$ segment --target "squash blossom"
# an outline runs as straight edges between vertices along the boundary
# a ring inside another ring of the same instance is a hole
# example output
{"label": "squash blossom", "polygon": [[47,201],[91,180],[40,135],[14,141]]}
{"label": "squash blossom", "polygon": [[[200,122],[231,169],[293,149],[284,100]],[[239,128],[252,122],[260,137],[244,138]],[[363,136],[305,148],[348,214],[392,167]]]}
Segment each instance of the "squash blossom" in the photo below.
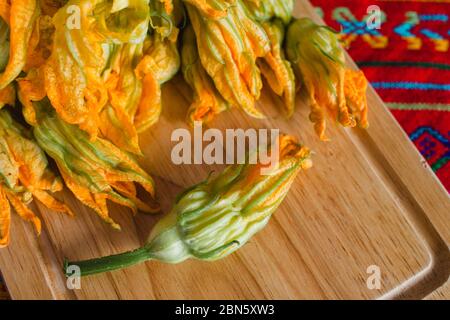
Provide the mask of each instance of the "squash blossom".
{"label": "squash blossom", "polygon": [[[1,12],[0,15],[0,72],[3,72],[8,63],[9,59],[10,42],[9,37],[10,37],[9,32],[9,27],[7,23],[1,16]],[[0,9],[1,7],[3,5],[0,5]]]}
{"label": "squash blossom", "polygon": [[265,22],[269,21],[274,18],[278,18],[282,20],[284,24],[288,24],[291,21],[294,8],[294,0],[244,0],[245,3],[249,10],[257,21]]}
{"label": "squash blossom", "polygon": [[[171,211],[152,230],[145,245],[137,250],[116,255],[91,260],[65,263],[65,268],[74,265],[79,266],[82,275],[90,275],[122,268],[148,260],[156,260],[168,263],[179,263],[191,258],[209,261],[221,259],[234,252],[244,245],[251,237],[264,228],[287,194],[296,176],[303,169],[311,167],[310,153],[308,149],[299,145],[291,136],[281,136],[277,148],[270,148],[268,152],[279,152],[277,163],[268,168],[260,163],[235,165],[229,167],[215,178],[209,178],[205,181],[188,189],[179,195]],[[261,168],[269,169],[263,174]]]}
{"label": "squash blossom", "polygon": [[25,129],[13,119],[7,110],[0,110],[0,248],[5,246],[9,243],[10,225],[10,206],[12,206],[21,218],[32,223],[39,234],[41,227],[41,221],[27,206],[34,198],[39,200],[43,204],[50,209],[72,215],[72,213],[68,207],[51,196],[51,193],[62,190],[63,186],[61,180],[52,173],[48,167],[47,158],[42,150]]}
{"label": "squash blossom", "polygon": [[16,92],[14,86],[11,84],[8,85],[8,86],[3,89],[0,90],[0,110],[3,106],[7,105],[15,106]]}
{"label": "squash blossom", "polygon": [[271,0],[267,1],[255,0],[243,0],[244,3],[250,16],[258,23],[262,26],[270,41],[270,49],[264,57],[258,59],[257,63],[262,74],[268,83],[272,91],[283,99],[285,106],[286,115],[289,117],[293,114],[295,106],[295,99],[296,91],[295,76],[289,61],[285,57],[283,46],[285,35],[285,25],[289,23],[292,18],[292,14],[294,6],[294,0]]}
{"label": "squash blossom", "polygon": [[148,31],[142,45],[142,53],[134,67],[134,74],[137,80],[141,83],[142,89],[140,98],[133,111],[128,113],[133,115],[133,122],[137,132],[140,133],[146,130],[158,121],[162,110],[161,89],[162,85],[172,79],[179,70],[181,64],[177,46],[179,30],[176,26],[180,24],[185,14],[180,0],[160,0],[158,1],[149,1],[150,15],[150,21]]}
{"label": "squash blossom", "polygon": [[37,0],[10,0],[9,3],[5,0],[0,1],[0,40],[3,40],[0,43],[0,72],[0,91],[7,86],[18,76],[26,64],[28,48],[35,23],[40,13],[39,5]]}
{"label": "squash blossom", "polygon": [[295,107],[296,85],[294,72],[290,63],[285,57],[284,52],[282,47],[284,39],[284,26],[282,20],[277,19],[265,22],[263,22],[262,25],[268,36],[271,44],[271,50],[262,58],[257,61],[262,74],[268,83],[273,92],[282,98],[284,102],[286,114],[289,118],[293,114]]}
{"label": "squash blossom", "polygon": [[126,44],[122,46],[115,47],[111,55],[111,64],[109,69],[105,70],[105,83],[109,98],[104,108],[100,113],[100,120],[98,125],[102,136],[125,150],[133,153],[140,154],[138,138],[138,133],[143,132],[157,122],[162,111],[161,86],[175,75],[179,69],[180,61],[175,42],[156,33],[146,37],[142,44]]}
{"label": "squash blossom", "polygon": [[46,15],[40,15],[38,18],[31,36],[29,44],[29,48],[27,54],[26,61],[25,65],[23,69],[24,72],[29,72],[31,69],[38,68],[45,64],[46,60],[50,57],[52,49],[53,41],[53,37],[55,30],[51,17]]}
{"label": "squash blossom", "polygon": [[203,16],[207,16],[213,19],[218,19],[227,16],[227,12],[230,7],[236,5],[237,0],[182,0],[186,3],[194,6],[200,11]]}
{"label": "squash blossom", "polygon": [[135,212],[139,209],[145,212],[156,212],[160,209],[156,206],[151,206],[138,199],[135,182],[139,184],[154,198],[154,184],[152,178],[139,166],[134,158],[108,141],[101,138],[92,141],[88,134],[76,126],[66,123],[58,116],[50,105],[47,98],[39,102],[32,102],[35,109],[36,121],[33,130],[34,135],[38,143],[47,154],[54,159],[67,186],[73,193],[77,199],[92,209],[106,222],[110,224],[113,228],[120,229],[119,225],[110,218],[106,202],[108,199],[116,203],[129,207]]}
{"label": "squash blossom", "polygon": [[[113,54],[125,43],[131,43],[138,44],[144,40],[147,32],[149,21],[149,8],[146,0],[136,0],[125,3],[118,1],[92,0],[71,0],[55,14],[52,20],[55,28],[51,55],[44,65],[45,90],[49,99],[61,118],[68,123],[77,125],[95,139],[99,132],[100,114],[108,102],[108,88],[105,83]],[[76,20],[67,8],[75,6],[80,9],[80,16]],[[109,110],[109,114],[115,113],[116,118],[123,120],[126,110]],[[125,133],[130,134],[125,123]],[[129,97],[125,95],[124,99]]]}
{"label": "squash blossom", "polygon": [[195,121],[207,122],[211,121],[214,117],[228,108],[228,104],[216,89],[213,82],[202,65],[199,56],[194,32],[191,26],[187,26],[183,33],[183,40],[181,56],[182,54],[182,69],[184,78],[194,91],[194,100],[189,109],[187,117],[189,124],[193,125]]}
{"label": "squash blossom", "polygon": [[43,15],[50,16],[52,17],[61,7],[63,7],[68,0],[39,0],[39,4]]}
{"label": "squash blossom", "polygon": [[[109,1],[103,0],[69,0],[53,17],[54,35],[52,39],[51,54],[42,67],[46,94],[58,114],[64,121],[78,126],[94,139],[98,136],[108,140],[126,151],[140,155],[138,133],[144,131],[158,120],[161,110],[161,85],[171,79],[179,69],[180,61],[176,44],[178,32],[176,25],[183,14],[178,1],[120,0]],[[74,20],[68,8],[74,6],[81,9],[81,21]]]}
{"label": "squash blossom", "polygon": [[142,44],[126,44],[119,46],[112,46],[110,58],[110,66],[104,71],[103,76],[106,91],[108,95],[108,99],[105,105],[99,112],[99,120],[97,125],[102,137],[112,142],[117,146],[126,151],[139,154],[140,152],[137,129],[134,125],[133,116],[136,112],[143,90],[141,81],[135,76],[134,67],[135,61],[141,57],[143,48]]}
{"label": "squash blossom", "polygon": [[[176,44],[178,30],[174,25],[179,22],[183,15],[179,1],[173,1],[178,5],[175,9],[171,0],[158,1],[138,0],[131,1],[79,0],[71,0],[58,10],[62,3],[46,0],[41,0],[42,13],[53,16],[40,16],[36,28],[31,37],[27,62],[24,71],[28,72],[27,79],[39,74],[38,88],[30,89],[34,82],[29,81],[29,89],[33,91],[42,91],[48,96],[59,115],[66,122],[77,125],[95,139],[98,134],[126,151],[139,154],[138,133],[144,130],[157,121],[161,110],[161,85],[172,77],[178,70],[180,64]],[[81,19],[78,26],[67,8],[75,6],[81,9]]]}
{"label": "squash blossom", "polygon": [[162,85],[172,79],[179,70],[181,62],[177,47],[178,29],[172,31],[170,38],[156,33],[149,37],[144,43],[144,54],[134,71],[135,75],[142,83],[142,92],[134,118],[134,124],[138,133],[145,131],[158,121],[162,110],[161,89]]}
{"label": "squash blossom", "polygon": [[294,66],[295,70],[302,79],[310,99],[311,110],[310,119],[314,124],[315,130],[322,140],[327,140],[325,115],[327,111],[341,124],[346,127],[355,127],[357,124],[365,129],[368,125],[367,116],[368,108],[366,98],[367,80],[362,72],[350,70],[345,67],[345,54],[340,44],[336,33],[327,27],[318,25],[308,18],[303,18],[292,22],[288,28],[286,43],[286,50],[287,56]]}
{"label": "squash blossom", "polygon": [[[256,118],[264,118],[263,114],[255,107],[255,101],[259,99],[262,86],[261,74],[256,62],[257,58],[265,56],[270,49],[270,42],[263,28],[251,18],[241,0],[237,0],[235,5],[227,7],[224,11],[224,16],[218,19],[214,16],[209,16],[203,11],[197,7],[186,3],[187,11],[192,25],[196,35],[198,51],[200,58],[201,64],[213,81],[218,91],[230,106],[239,107],[249,115]],[[223,3],[224,7],[227,1],[211,1],[215,3]]]}

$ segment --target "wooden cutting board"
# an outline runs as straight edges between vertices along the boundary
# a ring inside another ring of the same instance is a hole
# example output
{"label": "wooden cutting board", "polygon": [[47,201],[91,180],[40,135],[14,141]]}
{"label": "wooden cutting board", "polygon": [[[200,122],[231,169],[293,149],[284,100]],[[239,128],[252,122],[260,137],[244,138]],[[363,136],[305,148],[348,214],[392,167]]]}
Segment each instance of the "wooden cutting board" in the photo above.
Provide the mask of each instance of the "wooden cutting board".
{"label": "wooden cutting board", "polygon": [[[43,218],[43,233],[38,239],[31,226],[13,215],[11,246],[0,251],[0,266],[10,293],[13,299],[275,299],[390,298],[423,298],[447,281],[450,270],[450,201],[447,193],[373,90],[368,90],[371,126],[367,131],[347,130],[331,125],[329,131],[332,142],[323,143],[318,140],[308,120],[308,108],[299,96],[296,115],[288,122],[277,110],[282,107],[279,99],[265,91],[259,105],[270,117],[263,121],[251,119],[238,110],[221,115],[211,126],[223,130],[227,128],[280,128],[283,132],[296,135],[315,152],[313,169],[299,175],[290,193],[266,228],[240,251],[219,262],[210,263],[191,261],[178,265],[166,265],[156,262],[149,262],[124,270],[82,279],[80,290],[68,291],[62,271],[63,258],[83,259],[116,253],[135,248],[142,244],[148,231],[161,216],[132,215],[128,209],[111,205],[113,218],[122,225],[123,232],[114,231],[92,212],[75,200],[68,191],[62,195],[78,215],[74,219],[49,211],[39,204],[32,207]],[[177,166],[171,162],[171,131],[185,126],[184,119],[190,99],[190,90],[179,77],[164,87],[164,112],[159,123],[141,137],[144,156],[141,163],[155,178],[163,210],[167,212],[177,193],[184,188],[202,180],[214,169],[222,169],[205,165]],[[370,290],[367,285],[369,266],[378,266],[381,273],[381,288]],[[296,15],[315,17],[312,7],[305,1],[298,1]]]}
{"label": "wooden cutting board", "polygon": [[448,281],[445,285],[441,287],[425,298],[427,300],[450,300],[450,281]]}

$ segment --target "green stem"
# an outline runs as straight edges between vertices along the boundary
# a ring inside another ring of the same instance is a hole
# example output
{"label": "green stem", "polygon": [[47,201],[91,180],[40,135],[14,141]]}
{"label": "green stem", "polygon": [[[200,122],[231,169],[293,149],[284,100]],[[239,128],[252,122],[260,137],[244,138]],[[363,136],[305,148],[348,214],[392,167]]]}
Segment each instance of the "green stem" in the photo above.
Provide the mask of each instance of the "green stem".
{"label": "green stem", "polygon": [[76,266],[80,268],[81,276],[86,276],[120,269],[146,261],[151,259],[151,255],[149,251],[144,247],[136,250],[114,255],[93,259],[81,261],[73,262],[65,262],[64,269],[65,274],[69,276],[68,268],[71,266]]}

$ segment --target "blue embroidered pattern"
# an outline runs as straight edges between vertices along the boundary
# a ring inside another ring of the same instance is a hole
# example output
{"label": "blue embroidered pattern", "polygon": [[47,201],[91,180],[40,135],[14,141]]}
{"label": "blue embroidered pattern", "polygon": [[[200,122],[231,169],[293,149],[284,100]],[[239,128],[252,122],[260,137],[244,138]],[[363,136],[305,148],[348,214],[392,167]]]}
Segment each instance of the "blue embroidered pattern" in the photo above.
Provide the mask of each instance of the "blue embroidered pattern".
{"label": "blue embroidered pattern", "polygon": [[402,81],[398,82],[371,82],[372,86],[376,89],[395,89],[416,90],[431,90],[450,91],[450,84],[441,84],[429,83],[413,82]]}

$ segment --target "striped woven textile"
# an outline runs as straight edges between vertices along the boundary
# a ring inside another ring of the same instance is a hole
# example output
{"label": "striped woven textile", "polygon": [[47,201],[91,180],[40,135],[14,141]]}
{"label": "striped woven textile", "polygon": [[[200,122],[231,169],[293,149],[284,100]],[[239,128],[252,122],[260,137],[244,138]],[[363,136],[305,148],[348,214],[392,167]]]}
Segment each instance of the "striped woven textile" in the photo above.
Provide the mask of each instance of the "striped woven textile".
{"label": "striped woven textile", "polygon": [[367,0],[311,0],[317,11],[329,25],[341,32],[341,37],[351,56],[365,73],[372,85],[377,91],[445,186],[450,192],[450,143],[450,27],[450,1],[437,1],[423,0],[419,1]]}

